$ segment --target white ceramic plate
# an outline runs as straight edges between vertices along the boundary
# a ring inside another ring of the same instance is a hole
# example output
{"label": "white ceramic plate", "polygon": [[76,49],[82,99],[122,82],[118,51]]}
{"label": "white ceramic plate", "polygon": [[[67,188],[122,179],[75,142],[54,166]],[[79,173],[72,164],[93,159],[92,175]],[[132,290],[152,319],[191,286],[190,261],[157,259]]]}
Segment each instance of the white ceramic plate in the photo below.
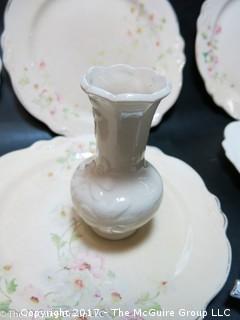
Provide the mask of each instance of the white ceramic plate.
{"label": "white ceramic plate", "polygon": [[10,74],[15,92],[25,108],[33,115],[44,122],[55,132],[69,136],[93,132],[93,120],[90,103],[80,88],[80,78],[90,66],[107,64],[126,63],[131,65],[152,67],[168,77],[173,87],[172,93],[161,105],[154,118],[153,125],[157,125],[166,111],[173,105],[179,94],[182,84],[182,71],[185,61],[183,50],[184,44],[179,32],[179,27],[174,11],[167,0],[158,1],[152,0],[133,1],[125,0],[62,0],[58,1],[36,0],[11,0],[7,7],[5,17],[5,30],[2,40],[4,63]]}
{"label": "white ceramic plate", "polygon": [[225,151],[227,157],[233,164],[240,173],[240,121],[236,121],[231,123],[225,128],[224,133],[224,140],[222,144]]}
{"label": "white ceramic plate", "polygon": [[0,57],[0,82],[1,84],[1,79],[2,65],[2,61]]}
{"label": "white ceramic plate", "polygon": [[[72,205],[70,193],[70,181],[73,173],[80,161],[91,155],[95,145],[88,140],[81,140],[74,138],[57,138],[48,142],[39,142],[31,148],[9,154],[0,159],[0,306],[19,310],[23,308],[36,309],[65,305],[69,308],[97,308],[106,310],[116,308],[133,313],[134,308],[143,310],[172,310],[175,314],[164,319],[184,319],[179,314],[179,309],[194,310],[199,312],[184,318],[199,319],[199,314],[222,287],[227,278],[231,262],[231,249],[225,233],[226,220],[215,197],[209,193],[199,175],[191,168],[183,162],[164,154],[156,148],[147,147],[146,157],[162,174],[164,185],[164,194],[162,204],[154,220],[129,239],[115,242],[104,240],[95,235],[83,222],[76,218]],[[157,319],[158,317],[132,317],[121,317],[121,319]],[[106,314],[102,319],[110,319]]]}
{"label": "white ceramic plate", "polygon": [[198,67],[205,82],[207,91],[211,94],[216,104],[223,108],[226,112],[234,118],[240,119],[240,75],[239,70],[240,42],[238,41],[240,33],[240,26],[239,22],[240,12],[240,2],[233,0],[208,0],[204,2],[197,24],[196,55]]}

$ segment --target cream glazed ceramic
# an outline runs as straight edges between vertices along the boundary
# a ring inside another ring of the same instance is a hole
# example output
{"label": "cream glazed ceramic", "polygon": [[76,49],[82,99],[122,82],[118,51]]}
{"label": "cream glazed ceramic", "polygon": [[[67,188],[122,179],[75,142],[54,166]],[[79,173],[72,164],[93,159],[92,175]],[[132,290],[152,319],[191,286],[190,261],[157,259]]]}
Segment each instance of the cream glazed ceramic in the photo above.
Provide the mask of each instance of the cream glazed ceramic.
{"label": "cream glazed ceramic", "polygon": [[137,66],[144,66],[153,68],[165,75],[167,75],[173,86],[172,92],[157,110],[152,125],[157,125],[165,113],[175,102],[179,94],[182,84],[182,71],[185,61],[183,50],[184,44],[179,32],[179,27],[174,11],[167,0],[156,1],[152,0],[63,0],[57,1],[35,0],[11,0],[7,7],[5,17],[5,30],[2,39],[2,44],[4,63],[10,74],[15,92],[25,108],[33,115],[44,122],[54,131],[60,134],[71,136],[86,133],[93,133],[93,120],[91,110],[91,105],[84,93],[79,90],[79,79],[92,65],[110,65],[120,63],[125,63]]}
{"label": "cream glazed ceramic", "polygon": [[[215,197],[209,193],[201,179],[196,172],[183,162],[164,154],[156,148],[148,147],[146,151],[146,158],[161,173],[165,189],[160,209],[152,222],[140,229],[130,238],[120,241],[108,241],[100,238],[75,215],[71,199],[70,182],[73,174],[80,162],[91,156],[94,151],[92,140],[82,136],[82,138],[57,138],[47,142],[39,142],[30,148],[12,153],[0,158],[0,278],[0,309],[6,312],[26,308],[32,310],[59,308],[64,306],[69,310],[74,310],[74,315],[78,315],[80,309],[95,308],[105,312],[102,319],[113,319],[113,307],[128,311],[130,315],[120,319],[159,319],[159,316],[134,316],[134,310],[158,312],[165,310],[175,310],[174,317],[164,317],[164,319],[184,319],[178,315],[178,309],[198,310],[198,314],[189,316],[188,319],[199,319],[199,314],[222,287],[228,276],[231,260],[231,250],[225,233],[226,220]],[[120,320],[117,315],[115,319]]]}
{"label": "cream glazed ceramic", "polygon": [[0,57],[0,83],[1,85],[1,80],[2,66],[2,61]]}
{"label": "cream glazed ceramic", "polygon": [[240,50],[239,38],[240,30],[239,18],[240,14],[240,2],[233,0],[206,0],[203,5],[197,25],[198,28],[196,44],[196,54],[198,66],[205,83],[207,90],[213,97],[216,104],[220,106],[229,114],[234,118],[240,119],[240,77],[238,69]]}
{"label": "cream glazed ceramic", "polygon": [[156,212],[160,204],[163,190],[162,180],[158,172],[150,163],[146,161],[144,155],[152,120],[160,101],[170,93],[170,86],[164,78],[149,68],[134,68],[127,65],[116,65],[108,67],[92,67],[83,78],[81,84],[83,89],[88,95],[93,106],[93,111],[95,122],[95,129],[97,141],[97,157],[80,164],[74,175],[72,182],[72,192],[73,202],[80,217],[99,234],[106,238],[116,240],[126,238],[150,220]]}
{"label": "cream glazed ceramic", "polygon": [[233,164],[240,173],[240,138],[239,140],[240,134],[240,121],[236,121],[231,123],[225,128],[224,135],[224,140],[222,144],[225,151],[227,157]]}

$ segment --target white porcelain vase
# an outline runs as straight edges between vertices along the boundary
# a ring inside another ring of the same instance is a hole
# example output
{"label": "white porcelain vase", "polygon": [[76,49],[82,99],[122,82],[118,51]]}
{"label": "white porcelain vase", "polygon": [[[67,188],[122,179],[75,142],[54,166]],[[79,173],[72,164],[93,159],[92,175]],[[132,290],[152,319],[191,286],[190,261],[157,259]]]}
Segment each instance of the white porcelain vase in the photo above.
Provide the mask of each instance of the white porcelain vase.
{"label": "white porcelain vase", "polygon": [[88,95],[92,103],[95,122],[95,129],[97,144],[97,155],[81,163],[74,174],[71,185],[72,199],[79,216],[101,236],[108,239],[116,240],[128,237],[138,229],[152,219],[161,202],[163,190],[162,180],[158,172],[150,163],[145,160],[144,155],[153,116],[161,100],[170,93],[170,85],[164,78],[151,69],[145,68],[134,68],[127,65],[116,65],[108,67],[92,67],[83,78],[81,84],[82,88]]}

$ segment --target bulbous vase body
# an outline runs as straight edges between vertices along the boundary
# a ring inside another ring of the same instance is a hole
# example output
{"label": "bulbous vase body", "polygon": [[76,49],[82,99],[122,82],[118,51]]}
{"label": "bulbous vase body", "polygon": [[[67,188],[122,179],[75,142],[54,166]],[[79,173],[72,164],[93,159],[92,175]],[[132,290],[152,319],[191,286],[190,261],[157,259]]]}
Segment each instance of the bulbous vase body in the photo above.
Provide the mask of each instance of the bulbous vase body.
{"label": "bulbous vase body", "polygon": [[115,240],[126,238],[150,220],[160,205],[163,191],[162,180],[158,172],[150,163],[145,160],[144,155],[152,119],[161,99],[165,97],[170,90],[166,80],[150,69],[142,68],[134,68],[124,65],[118,65],[110,67],[92,67],[82,81],[82,88],[86,91],[92,103],[95,122],[95,130],[97,145],[97,155],[81,163],[74,174],[71,187],[73,202],[78,213],[85,222],[89,225],[100,235],[106,238]]}

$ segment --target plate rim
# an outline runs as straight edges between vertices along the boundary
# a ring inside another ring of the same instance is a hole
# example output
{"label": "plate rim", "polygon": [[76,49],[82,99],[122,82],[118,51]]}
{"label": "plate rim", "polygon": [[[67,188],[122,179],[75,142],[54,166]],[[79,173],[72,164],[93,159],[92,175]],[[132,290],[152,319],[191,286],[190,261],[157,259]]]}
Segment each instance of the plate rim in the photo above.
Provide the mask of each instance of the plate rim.
{"label": "plate rim", "polygon": [[230,130],[232,130],[234,126],[239,126],[239,132],[240,130],[240,121],[236,120],[229,123],[228,124],[224,129],[223,139],[222,144],[223,149],[227,158],[232,164],[239,173],[240,173],[240,163],[238,164],[233,155],[232,149],[232,143],[231,138],[229,134]]}

